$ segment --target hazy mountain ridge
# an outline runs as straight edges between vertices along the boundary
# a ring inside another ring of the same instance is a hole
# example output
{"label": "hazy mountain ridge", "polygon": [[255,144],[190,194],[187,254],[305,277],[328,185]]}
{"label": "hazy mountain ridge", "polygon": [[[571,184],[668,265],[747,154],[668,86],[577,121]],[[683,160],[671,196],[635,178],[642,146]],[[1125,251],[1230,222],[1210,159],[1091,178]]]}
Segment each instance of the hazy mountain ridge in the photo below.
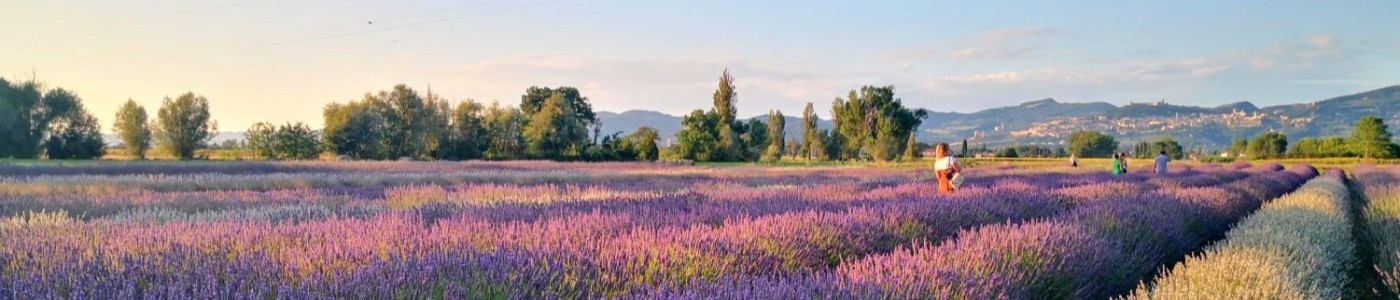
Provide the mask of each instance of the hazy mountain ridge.
{"label": "hazy mountain ridge", "polygon": [[[1400,85],[1332,98],[1315,102],[1259,107],[1250,102],[1236,102],[1213,107],[1177,105],[1167,102],[1135,103],[1119,106],[1103,102],[1065,103],[1049,98],[1027,102],[1014,106],[994,108],[971,113],[943,112],[933,111],[920,127],[919,141],[960,141],[964,139],[994,147],[1015,144],[1059,144],[1069,132],[1077,130],[1096,130],[1110,133],[1126,143],[1169,136],[1189,146],[1202,145],[1211,150],[1227,146],[1233,138],[1251,136],[1270,131],[1284,132],[1293,140],[1304,137],[1349,135],[1357,119],[1367,115],[1378,115],[1394,126],[1400,126]],[[633,110],[621,113],[599,112],[604,134],[620,131],[627,133],[640,126],[656,127],[664,138],[671,138],[681,129],[681,117],[658,112]],[[786,129],[788,136],[801,136],[800,119],[789,114]],[[830,120],[822,119],[820,128],[831,128]],[[755,116],[766,121],[766,115]]]}
{"label": "hazy mountain ridge", "polygon": [[[1284,132],[1292,140],[1304,137],[1337,136],[1349,135],[1357,119],[1367,115],[1378,115],[1394,128],[1400,125],[1400,85],[1383,88],[1314,102],[1258,107],[1249,102],[1236,102],[1213,107],[1175,105],[1168,102],[1137,103],[1121,106],[1103,102],[1065,103],[1049,98],[970,113],[930,111],[929,116],[920,126],[919,141],[959,142],[964,139],[992,147],[1019,144],[1058,144],[1073,130],[1095,130],[1109,133],[1125,143],[1170,136],[1188,146],[1202,145],[1212,150],[1227,146],[1233,138],[1251,136],[1270,131]],[[682,117],[649,110],[629,110],[620,113],[601,111],[596,114],[602,123],[601,133],[605,135],[619,132],[626,136],[642,125],[658,129],[664,146],[682,129]],[[802,137],[800,114],[787,114],[785,131],[788,137]],[[213,139],[213,143],[243,139],[243,132],[221,132]],[[818,128],[829,129],[833,126],[829,119],[820,119]],[[120,140],[111,134],[103,136],[110,144],[118,144]],[[756,118],[767,122],[767,114],[760,114],[747,119]]]}
{"label": "hazy mountain ridge", "polygon": [[[682,116],[674,116],[660,112],[644,110],[631,110],[620,113],[608,112],[598,112],[597,116],[602,124],[601,133],[605,135],[620,132],[624,135],[631,133],[641,126],[649,126],[657,129],[662,140],[662,145],[666,145],[668,140],[674,140],[675,134],[682,129]],[[801,137],[802,131],[800,114],[794,115],[785,113],[785,130],[786,137]],[[817,122],[819,129],[829,129],[834,126],[829,119],[822,119]],[[758,119],[764,122],[768,122],[768,114],[760,114],[743,120]]]}

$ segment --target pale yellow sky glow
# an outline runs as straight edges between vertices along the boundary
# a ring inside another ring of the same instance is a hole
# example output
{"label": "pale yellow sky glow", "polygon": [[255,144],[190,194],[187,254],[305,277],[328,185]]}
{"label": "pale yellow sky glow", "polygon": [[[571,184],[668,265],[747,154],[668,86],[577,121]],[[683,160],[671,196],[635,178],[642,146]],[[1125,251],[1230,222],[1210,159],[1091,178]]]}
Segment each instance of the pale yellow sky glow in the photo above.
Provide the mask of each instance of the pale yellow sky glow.
{"label": "pale yellow sky glow", "polygon": [[528,86],[577,86],[599,111],[654,110],[677,115],[708,106],[719,73],[728,67],[737,79],[739,115],[754,116],[777,108],[793,116],[809,101],[824,107],[834,98],[863,85],[892,85],[907,104],[932,110],[967,112],[1052,97],[1065,102],[1103,101],[1117,104],[1166,98],[1175,103],[1207,106],[1250,100],[1261,106],[1311,101],[1400,83],[1400,36],[1393,31],[1395,4],[1270,5],[1263,3],[1174,2],[1168,5],[1145,3],[1009,3],[798,1],[483,0],[467,1],[415,0],[227,0],[187,1],[5,0],[0,11],[0,77],[24,80],[34,74],[45,84],[74,90],[109,132],[115,108],[130,97],[155,112],[163,98],[191,91],[207,97],[221,131],[240,132],[256,121],[301,121],[320,128],[322,106],[404,83],[422,91],[428,87],[449,99],[516,104]]}

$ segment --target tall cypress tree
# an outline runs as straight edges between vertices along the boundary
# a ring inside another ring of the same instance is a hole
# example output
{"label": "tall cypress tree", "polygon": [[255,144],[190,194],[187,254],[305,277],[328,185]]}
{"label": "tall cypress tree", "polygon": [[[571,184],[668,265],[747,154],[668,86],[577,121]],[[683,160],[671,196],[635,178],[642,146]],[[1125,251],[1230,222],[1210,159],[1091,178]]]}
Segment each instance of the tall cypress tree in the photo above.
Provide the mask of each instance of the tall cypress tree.
{"label": "tall cypress tree", "polygon": [[772,162],[780,159],[785,149],[785,117],[781,111],[770,111],[769,118],[769,137],[770,141],[764,152],[763,160]]}
{"label": "tall cypress tree", "polygon": [[739,138],[742,133],[736,131],[738,124],[736,124],[736,110],[737,94],[733,82],[733,78],[726,67],[719,79],[718,85],[713,95],[713,110],[718,118],[718,133],[717,154],[721,155],[720,160],[740,160],[743,147]]}
{"label": "tall cypress tree", "polygon": [[826,159],[828,155],[827,150],[826,133],[817,129],[817,122],[819,119],[815,112],[813,104],[809,102],[804,109],[803,114],[803,140],[800,149],[801,154],[804,158],[811,159]]}

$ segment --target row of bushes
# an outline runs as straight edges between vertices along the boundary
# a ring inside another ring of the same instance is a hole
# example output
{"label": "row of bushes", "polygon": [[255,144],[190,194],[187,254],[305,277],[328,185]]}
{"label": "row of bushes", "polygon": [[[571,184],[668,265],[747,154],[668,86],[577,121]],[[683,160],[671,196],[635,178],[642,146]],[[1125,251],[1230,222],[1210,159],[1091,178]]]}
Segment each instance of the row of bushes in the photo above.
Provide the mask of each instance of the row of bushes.
{"label": "row of bushes", "polygon": [[1371,167],[1358,167],[1356,177],[1362,190],[1369,201],[1369,206],[1364,211],[1371,240],[1373,244],[1375,256],[1375,268],[1380,274],[1388,291],[1393,294],[1400,294],[1400,168],[1378,169]]}
{"label": "row of bushes", "polygon": [[1143,285],[1132,295],[1131,299],[1340,299],[1346,294],[1351,272],[1358,262],[1352,235],[1353,221],[1349,209],[1354,201],[1345,182],[1345,176],[1340,170],[1332,170],[1306,184],[1296,192],[1273,201],[1254,214],[1246,218],[1227,234],[1226,240],[1211,247],[1203,254],[1191,257],[1160,276],[1155,283]]}

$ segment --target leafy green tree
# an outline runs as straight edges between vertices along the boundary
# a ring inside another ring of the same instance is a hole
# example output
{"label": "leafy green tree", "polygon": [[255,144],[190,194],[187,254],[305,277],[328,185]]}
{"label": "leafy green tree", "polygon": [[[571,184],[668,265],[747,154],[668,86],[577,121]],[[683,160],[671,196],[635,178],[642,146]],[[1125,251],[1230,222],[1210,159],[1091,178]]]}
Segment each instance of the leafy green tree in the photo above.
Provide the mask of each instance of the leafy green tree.
{"label": "leafy green tree", "polygon": [[1319,140],[1312,138],[1301,138],[1290,145],[1288,151],[1287,150],[1288,155],[1293,157],[1308,158],[1320,157],[1322,153],[1319,153]]}
{"label": "leafy green tree", "polygon": [[[29,118],[30,112],[39,102],[42,95],[37,86],[31,82],[26,83],[12,82],[0,77],[0,158],[11,157],[27,158],[18,156],[24,147],[25,137],[30,131]],[[36,150],[37,145],[33,145]]]}
{"label": "leafy green tree", "polygon": [[796,136],[790,136],[786,142],[784,143],[786,147],[785,151],[785,155],[792,157],[798,157],[802,155],[802,150],[801,152],[802,144]]}
{"label": "leafy green tree", "polygon": [[361,99],[344,104],[334,103],[324,109],[325,127],[322,138],[328,149],[336,154],[350,156],[358,159],[441,158],[447,153],[442,149],[450,137],[450,121],[452,112],[448,103],[430,91],[423,96],[405,85],[399,84],[388,90],[365,94]]}
{"label": "leafy green tree", "polygon": [[423,145],[417,153],[418,157],[429,157],[433,159],[445,159],[448,154],[453,129],[451,122],[454,112],[451,103],[429,90],[424,99],[426,107],[419,112],[424,119],[421,132]]}
{"label": "leafy green tree", "polygon": [[1367,116],[1357,121],[1355,132],[1349,138],[1349,142],[1352,152],[1364,158],[1395,158],[1400,152],[1400,148],[1392,140],[1393,136],[1388,130],[1388,126],[1379,118],[1372,116]]}
{"label": "leafy green tree", "polygon": [[768,133],[770,141],[764,149],[760,159],[765,162],[775,162],[781,159],[785,149],[785,142],[786,138],[785,131],[785,124],[786,120],[781,111],[770,111],[769,116],[769,122]]}
{"label": "leafy green tree", "polygon": [[801,155],[808,160],[815,159],[822,160],[828,157],[826,132],[818,130],[817,123],[819,119],[814,109],[813,104],[809,102],[805,107],[803,113],[803,140],[800,149]]}
{"label": "leafy green tree", "polygon": [[73,93],[60,88],[44,91],[42,85],[34,81],[18,82],[9,82],[0,77],[0,157],[8,157],[28,159],[38,158],[41,153],[41,148],[49,135],[53,133],[50,123],[68,114],[80,103]]}
{"label": "leafy green tree", "polygon": [[387,125],[385,117],[388,105],[374,98],[370,95],[366,95],[366,99],[362,101],[354,101],[345,104],[333,103],[326,106],[323,111],[325,126],[322,133],[322,140],[325,148],[335,154],[348,156],[357,159],[389,159],[392,155],[386,146],[388,142],[385,134]]}
{"label": "leafy green tree", "polygon": [[616,132],[600,138],[602,140],[596,144],[587,146],[581,158],[588,161],[630,161],[637,160],[637,154],[630,139],[621,136],[621,132]]}
{"label": "leafy green tree", "polygon": [[522,97],[521,110],[526,123],[524,135],[527,144],[530,155],[541,158],[564,159],[576,159],[582,157],[584,149],[589,148],[593,142],[589,138],[589,127],[599,124],[587,98],[580,95],[577,89],[566,87],[555,89],[530,87]]}
{"label": "leafy green tree", "polygon": [[1228,150],[1232,155],[1237,156],[1245,153],[1248,148],[1248,140],[1245,138],[1234,138],[1231,145]]}
{"label": "leafy green tree", "polygon": [[366,98],[372,98],[383,103],[384,110],[377,110],[383,114],[385,135],[394,138],[382,140],[384,147],[389,153],[389,158],[407,157],[414,158],[422,158],[431,157],[435,151],[434,147],[443,130],[447,128],[445,113],[438,109],[446,104],[438,104],[441,100],[431,97],[422,97],[417,92],[403,84],[395,85],[391,90],[381,91],[376,95],[366,95]]}
{"label": "leafy green tree", "polygon": [[827,130],[820,130],[818,133],[820,143],[816,145],[819,152],[814,154],[816,156],[823,160],[831,160],[840,159],[836,156],[840,151],[841,147],[845,144],[842,136],[836,132]]}
{"label": "leafy green tree", "polygon": [[574,113],[574,117],[578,122],[582,122],[586,125],[594,125],[597,121],[596,114],[593,110],[588,98],[582,96],[578,89],[571,87],[563,87],[553,88],[533,86],[528,88],[522,99],[519,110],[525,119],[531,119],[535,113],[537,113],[549,98],[557,94],[563,96],[563,101],[570,111]]}
{"label": "leafy green tree", "polygon": [[564,131],[574,129],[581,130],[585,128],[576,128],[570,126],[572,112],[568,111],[569,107],[564,103],[565,99],[561,94],[555,94],[546,101],[543,106],[530,117],[522,133],[526,143],[527,154],[536,158],[560,159],[566,156],[562,151],[572,145],[567,136],[572,134]]}
{"label": "leafy green tree", "polygon": [[250,148],[257,157],[276,160],[305,160],[318,158],[322,151],[319,145],[320,137],[309,126],[300,122],[293,124],[289,123],[279,126],[274,126],[265,122],[259,122],[251,126],[245,134],[245,138]]}
{"label": "leafy green tree", "polygon": [[249,149],[253,152],[254,156],[262,158],[273,159],[277,159],[277,153],[274,146],[277,133],[277,128],[271,124],[266,122],[259,122],[254,124],[245,132],[244,136]]}
{"label": "leafy green tree", "polygon": [[211,118],[209,111],[208,100],[204,97],[190,92],[173,99],[166,97],[158,114],[157,124],[155,128],[155,136],[159,145],[169,153],[183,160],[193,159],[196,150],[204,147],[217,134],[217,124]]}
{"label": "leafy green tree", "polygon": [[865,86],[857,90],[852,90],[845,99],[838,97],[833,103],[833,118],[836,128],[835,133],[841,136],[842,143],[837,154],[840,159],[855,159],[865,155],[877,161],[889,161],[897,158],[907,144],[908,136],[914,132],[927,114],[926,110],[918,109],[912,110],[904,107],[901,100],[894,97],[894,88],[890,86],[881,87]]}
{"label": "leafy green tree", "polygon": [[757,160],[770,145],[772,143],[768,124],[756,118],[750,120],[743,126],[744,132],[740,137],[743,145],[745,146],[745,152],[743,156],[745,160]]}
{"label": "leafy green tree", "polygon": [[486,143],[484,147],[484,158],[490,160],[504,160],[521,158],[525,148],[521,133],[524,121],[521,111],[515,107],[501,106],[498,102],[494,102],[487,108],[483,117],[484,123],[484,135]]}
{"label": "leafy green tree", "polygon": [[1285,154],[1288,146],[1287,138],[1284,134],[1276,132],[1269,132],[1261,135],[1249,141],[1246,151],[1249,157],[1260,158],[1271,158],[1280,157]]}
{"label": "leafy green tree", "polygon": [[1111,157],[1117,150],[1119,144],[1113,137],[1094,131],[1079,131],[1071,134],[1068,139],[1067,144],[1067,151],[1071,154],[1080,157]]}
{"label": "leafy green tree", "polygon": [[445,158],[455,160],[482,159],[484,145],[483,141],[486,137],[486,131],[485,121],[483,116],[484,108],[481,104],[470,99],[458,104],[452,114],[451,129],[449,141],[444,150]]}
{"label": "leafy green tree", "polygon": [[1008,147],[1004,148],[997,152],[997,157],[1012,158],[1016,158],[1020,157],[1019,153],[1016,147]]}
{"label": "leafy green tree", "polygon": [[861,149],[865,139],[870,135],[865,125],[869,115],[865,110],[865,106],[861,105],[859,96],[856,91],[851,91],[847,97],[852,101],[847,101],[839,97],[834,101],[832,110],[833,134],[841,137],[841,142],[831,146],[836,150],[829,154],[839,160],[859,158]]}
{"label": "leafy green tree", "polygon": [[304,123],[298,122],[281,125],[277,128],[273,146],[277,154],[276,159],[302,160],[315,159],[319,157],[322,150],[318,142],[320,138],[317,133]]}
{"label": "leafy green tree", "polygon": [[10,82],[0,77],[0,157],[27,158],[37,158],[40,151],[39,147],[42,140],[43,129],[47,129],[47,118],[43,118],[44,110],[41,106],[43,95],[40,84],[32,81],[22,82]]}
{"label": "leafy green tree", "polygon": [[726,68],[719,79],[718,85],[712,97],[713,107],[708,111],[698,110],[683,118],[683,129],[677,133],[677,145],[670,149],[672,155],[679,158],[703,161],[734,161],[758,159],[770,143],[771,137],[767,124],[760,120],[738,121],[736,115],[737,93],[734,86],[733,78]]}
{"label": "leafy green tree", "polygon": [[49,159],[91,159],[100,158],[105,152],[105,146],[97,119],[86,110],[77,96],[65,90],[57,89],[48,93],[57,99],[53,101],[63,101],[64,111],[52,119],[47,130],[48,136],[44,143],[45,153]]}
{"label": "leafy green tree", "polygon": [[1041,158],[1054,157],[1057,155],[1056,151],[1045,146],[1034,144],[1027,144],[1023,145],[1018,145],[1002,149],[997,152],[997,156],[1006,156],[1009,149],[1014,149],[1016,157],[1025,158]]}
{"label": "leafy green tree", "polygon": [[1348,144],[1347,139],[1340,137],[1331,137],[1327,138],[1318,139],[1315,153],[1320,157],[1351,157],[1357,155],[1352,150]]}
{"label": "leafy green tree", "polygon": [[1140,157],[1154,157],[1160,152],[1164,151],[1173,159],[1182,159],[1184,156],[1184,151],[1182,146],[1175,140],[1169,137],[1165,137],[1150,144],[1150,151],[1145,155],[1140,155]]}
{"label": "leafy green tree", "polygon": [[118,110],[113,129],[123,142],[130,153],[141,160],[145,160],[152,141],[152,131],[149,125],[148,116],[144,107],[129,99]]}
{"label": "leafy green tree", "polygon": [[904,151],[901,155],[901,159],[908,161],[915,161],[919,159],[919,149],[915,134],[910,134],[907,139]]}
{"label": "leafy green tree", "polygon": [[676,157],[698,161],[712,161],[723,155],[718,147],[720,137],[718,131],[720,118],[713,110],[709,112],[701,110],[696,110],[682,119],[683,129],[677,133],[677,144],[671,148]]}
{"label": "leafy green tree", "polygon": [[1132,147],[1131,152],[1134,156],[1139,157],[1152,157],[1156,155],[1156,149],[1155,144],[1144,140],[1139,142]]}
{"label": "leafy green tree", "polygon": [[713,103],[713,110],[717,117],[717,127],[718,141],[715,152],[721,156],[719,160],[729,161],[742,159],[744,151],[740,135],[743,133],[737,127],[736,113],[737,95],[732,77],[726,67],[719,79],[718,85],[712,97]]}
{"label": "leafy green tree", "polygon": [[658,159],[659,153],[658,141],[659,139],[659,132],[655,128],[649,127],[641,127],[627,137],[627,140],[630,144],[638,161],[654,161]]}

